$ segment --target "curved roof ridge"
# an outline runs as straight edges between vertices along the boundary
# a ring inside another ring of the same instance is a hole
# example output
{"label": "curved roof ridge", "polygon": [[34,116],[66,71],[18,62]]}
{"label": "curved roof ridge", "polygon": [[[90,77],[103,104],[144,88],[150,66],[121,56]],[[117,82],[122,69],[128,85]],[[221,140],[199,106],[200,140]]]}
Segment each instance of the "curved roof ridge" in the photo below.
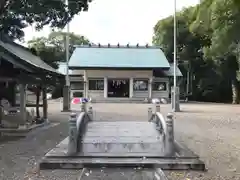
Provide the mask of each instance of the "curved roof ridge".
{"label": "curved roof ridge", "polygon": [[105,45],[99,44],[98,45],[94,44],[91,44],[87,45],[74,45],[75,48],[126,48],[141,49],[163,49],[159,46],[154,46],[146,44],[147,45],[138,45],[140,44],[134,45],[129,45],[131,44],[124,45],[116,44],[118,45],[114,44],[109,44]]}

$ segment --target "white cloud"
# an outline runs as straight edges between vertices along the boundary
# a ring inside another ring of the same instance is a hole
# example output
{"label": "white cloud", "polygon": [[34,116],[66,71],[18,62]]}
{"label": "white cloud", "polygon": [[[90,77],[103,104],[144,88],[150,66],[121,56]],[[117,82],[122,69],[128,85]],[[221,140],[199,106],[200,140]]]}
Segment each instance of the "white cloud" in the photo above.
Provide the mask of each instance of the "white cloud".
{"label": "white cloud", "polygon": [[[88,12],[81,12],[80,15],[76,16],[70,24],[70,31],[79,34],[84,35],[92,41],[96,43],[107,44],[107,43],[116,44],[119,42],[121,44],[125,44],[129,43],[132,44],[141,43],[139,44],[151,43],[153,32],[153,28],[157,21],[172,14],[173,14],[173,0],[105,0],[94,0],[90,5]],[[26,36],[25,39],[28,40],[32,39],[33,37],[46,36],[50,33],[50,29],[46,27],[40,32],[36,32],[30,27],[25,29]],[[177,0],[177,8],[180,9],[187,6],[194,5],[200,1],[198,0]]]}

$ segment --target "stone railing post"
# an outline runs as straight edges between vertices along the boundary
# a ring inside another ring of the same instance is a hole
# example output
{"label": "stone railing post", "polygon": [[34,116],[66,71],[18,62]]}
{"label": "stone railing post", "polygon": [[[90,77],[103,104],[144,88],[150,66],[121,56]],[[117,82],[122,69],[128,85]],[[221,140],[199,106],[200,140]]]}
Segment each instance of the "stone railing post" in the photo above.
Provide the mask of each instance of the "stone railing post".
{"label": "stone railing post", "polygon": [[82,102],[84,103],[81,103],[81,112],[86,112],[86,103]]}
{"label": "stone railing post", "polygon": [[156,108],[156,112],[160,112],[160,103],[157,103],[155,107]]}
{"label": "stone railing post", "polygon": [[153,111],[152,113],[152,108],[150,106],[148,109],[148,121],[151,122],[152,121]]}
{"label": "stone railing post", "polygon": [[155,107],[155,113],[154,111],[155,116],[154,121],[157,125],[158,122],[157,115],[156,116],[157,112],[160,112],[160,103],[156,102],[154,105],[155,105],[154,109]]}
{"label": "stone railing post", "polygon": [[166,155],[170,155],[170,156],[174,154],[175,149],[174,144],[174,124],[173,117],[172,113],[168,113],[167,115],[166,122],[166,127],[167,125],[166,129],[167,128],[165,140],[165,149]]}
{"label": "stone railing post", "polygon": [[88,110],[88,115],[91,121],[93,120],[93,109],[91,105]]}
{"label": "stone railing post", "polygon": [[68,150],[68,155],[73,155],[77,153],[77,138],[78,140],[77,136],[78,132],[77,131],[77,115],[76,113],[72,113],[70,116],[69,123],[69,135]]}

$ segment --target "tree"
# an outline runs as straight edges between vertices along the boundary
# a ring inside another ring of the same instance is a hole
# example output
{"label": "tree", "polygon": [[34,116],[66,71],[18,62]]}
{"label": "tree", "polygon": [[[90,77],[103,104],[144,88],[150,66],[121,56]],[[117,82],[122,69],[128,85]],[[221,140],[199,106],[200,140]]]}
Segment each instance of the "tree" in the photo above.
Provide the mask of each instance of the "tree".
{"label": "tree", "polygon": [[[205,8],[205,15],[204,12],[204,7],[208,6],[210,1],[206,2],[203,2],[203,4],[188,8],[181,11],[177,13],[177,58],[179,62],[184,61],[188,61],[188,66],[185,66],[185,70],[191,71],[195,78],[193,86],[194,87],[193,91],[195,100],[216,101],[223,100],[222,96],[227,94],[229,88],[222,88],[223,85],[227,85],[229,87],[226,82],[226,78],[223,74],[223,69],[214,61],[212,57],[207,55],[206,50],[208,48],[212,45],[212,37],[213,33],[212,28],[212,23],[211,19],[207,21],[204,19],[210,17],[211,13],[213,10]],[[154,31],[153,44],[161,46],[170,61],[172,61],[173,57],[173,17],[171,16],[159,21],[156,25]]]}
{"label": "tree", "polygon": [[[177,57],[178,61],[185,61],[185,66],[183,70],[187,70],[190,66],[192,68],[188,70],[195,76],[197,74],[197,78],[203,70],[200,68],[204,63],[202,60],[201,46],[202,42],[201,35],[191,33],[189,27],[191,23],[195,20],[195,10],[194,6],[189,8],[185,9],[177,14]],[[154,28],[153,44],[161,46],[167,57],[170,62],[174,61],[173,60],[173,36],[174,38],[173,31],[174,30],[173,17],[171,16],[159,21]]]}
{"label": "tree", "polygon": [[199,9],[202,10],[198,12],[197,17],[198,17],[194,24],[201,24],[201,27],[207,29],[211,32],[211,41],[210,45],[204,47],[204,54],[206,58],[210,58],[215,61],[221,71],[222,75],[226,78],[231,82],[232,92],[232,103],[239,103],[239,83],[237,79],[237,72],[239,69],[239,61],[238,63],[239,55],[239,44],[240,36],[239,32],[240,22],[240,5],[239,1],[233,0],[206,0],[201,3]]}
{"label": "tree", "polygon": [[[67,34],[65,32],[57,31],[59,32],[54,32],[50,33],[48,37],[40,37],[29,41],[28,44],[29,48],[33,50],[41,59],[54,68],[58,68],[59,62],[64,62],[66,61],[65,56],[66,53],[65,40]],[[73,33],[68,33],[69,39],[69,49],[70,55],[73,53],[74,49],[74,45],[86,45],[90,43],[88,39],[83,36],[77,35]],[[41,86],[40,87],[39,85],[35,87],[36,96],[37,96],[36,100],[37,108],[36,106],[36,111],[39,115],[39,108],[38,110],[39,105]],[[58,91],[61,91],[62,87],[61,83],[60,85],[55,85],[55,92],[58,93]]]}
{"label": "tree", "polygon": [[[198,34],[190,32],[189,25],[193,22],[194,16],[194,7],[190,7],[177,14],[177,51],[178,59],[183,60],[188,60],[190,61],[195,59],[202,55],[200,51],[202,47],[202,37]],[[165,19],[161,20],[155,25],[154,29],[153,44],[161,46],[169,60],[169,61],[173,61],[173,29],[174,31],[173,17],[171,16]]]}
{"label": "tree", "polygon": [[[48,37],[41,37],[30,40],[28,43],[29,48],[34,49],[36,50],[36,54],[44,61],[53,67],[57,69],[59,62],[63,62],[66,60],[65,57],[66,52],[65,49],[65,42],[66,34],[65,32],[57,31],[59,32],[54,32],[50,33]],[[86,45],[90,43],[88,39],[83,36],[77,35],[73,33],[68,33],[69,39],[69,49],[70,55],[71,55],[74,49],[74,45]]]}
{"label": "tree", "polygon": [[92,0],[73,0],[69,1],[68,11],[65,4],[64,5],[64,0],[37,0],[39,1],[33,0],[0,0],[0,31],[5,33],[9,35],[10,37],[15,38],[20,38],[24,36],[22,29],[30,25],[35,25],[36,29],[41,29],[43,26],[48,25],[53,28],[57,27],[58,28],[62,28],[69,22],[70,22],[73,17],[80,12],[88,10],[88,4]]}

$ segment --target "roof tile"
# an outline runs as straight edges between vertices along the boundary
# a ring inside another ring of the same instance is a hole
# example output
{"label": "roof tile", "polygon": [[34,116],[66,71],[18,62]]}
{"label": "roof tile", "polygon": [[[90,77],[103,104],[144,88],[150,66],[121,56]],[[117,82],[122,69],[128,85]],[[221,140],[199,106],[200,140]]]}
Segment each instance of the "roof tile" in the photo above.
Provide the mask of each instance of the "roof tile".
{"label": "roof tile", "polygon": [[119,68],[130,68],[128,67],[135,68],[169,68],[170,66],[168,61],[165,56],[163,52],[159,47],[145,46],[124,46],[126,47],[120,46],[108,46],[96,45],[94,46],[77,46],[72,55],[69,62],[69,67],[98,67],[102,68],[106,67]]}
{"label": "roof tile", "polygon": [[59,72],[46,63],[40,58],[31,53],[27,48],[23,47],[20,45],[16,43],[12,42],[13,43],[2,41],[0,41],[0,47],[1,45],[4,49],[18,57],[28,63],[38,68],[39,68],[59,74]]}

